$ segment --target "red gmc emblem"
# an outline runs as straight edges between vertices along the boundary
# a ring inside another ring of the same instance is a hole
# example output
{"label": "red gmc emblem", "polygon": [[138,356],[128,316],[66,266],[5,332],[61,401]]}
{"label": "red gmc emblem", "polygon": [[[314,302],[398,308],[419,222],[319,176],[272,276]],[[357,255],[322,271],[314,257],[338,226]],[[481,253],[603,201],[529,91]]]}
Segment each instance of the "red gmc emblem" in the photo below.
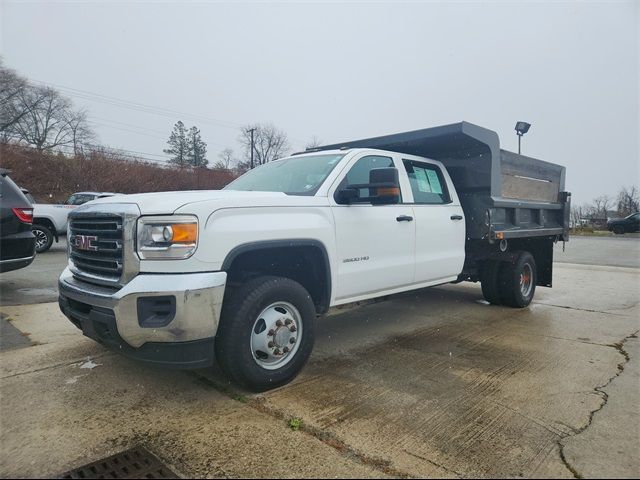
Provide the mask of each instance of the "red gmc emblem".
{"label": "red gmc emblem", "polygon": [[98,236],[76,235],[73,240],[73,244],[78,250],[97,251],[99,247],[93,243],[98,241]]}

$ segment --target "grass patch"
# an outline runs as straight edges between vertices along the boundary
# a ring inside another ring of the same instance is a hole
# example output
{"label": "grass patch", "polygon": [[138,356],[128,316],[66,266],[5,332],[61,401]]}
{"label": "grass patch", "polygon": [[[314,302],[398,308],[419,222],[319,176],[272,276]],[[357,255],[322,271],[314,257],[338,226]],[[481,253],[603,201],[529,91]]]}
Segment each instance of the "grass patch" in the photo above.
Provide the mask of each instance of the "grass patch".
{"label": "grass patch", "polygon": [[294,431],[298,431],[302,426],[303,423],[301,419],[297,418],[291,418],[288,423],[289,428]]}

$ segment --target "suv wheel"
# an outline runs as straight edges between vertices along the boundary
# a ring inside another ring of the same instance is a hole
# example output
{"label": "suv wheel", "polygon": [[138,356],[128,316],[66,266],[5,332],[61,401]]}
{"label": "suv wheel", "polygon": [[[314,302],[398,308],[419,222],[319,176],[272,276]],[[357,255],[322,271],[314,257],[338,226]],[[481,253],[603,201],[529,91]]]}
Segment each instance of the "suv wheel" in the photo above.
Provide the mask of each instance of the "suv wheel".
{"label": "suv wheel", "polygon": [[36,252],[41,253],[46,252],[51,246],[53,242],[53,234],[49,228],[39,224],[33,224],[32,231],[36,238]]}
{"label": "suv wheel", "polygon": [[622,226],[615,226],[613,230],[615,234],[624,234],[625,232],[625,228]]}
{"label": "suv wheel", "polygon": [[311,353],[314,342],[314,328],[316,313],[313,301],[305,288],[291,279],[272,276],[262,276],[249,281],[233,292],[225,299],[219,327],[215,342],[216,356],[218,362],[228,376],[241,385],[253,391],[263,391],[281,386],[291,381],[305,365]]}

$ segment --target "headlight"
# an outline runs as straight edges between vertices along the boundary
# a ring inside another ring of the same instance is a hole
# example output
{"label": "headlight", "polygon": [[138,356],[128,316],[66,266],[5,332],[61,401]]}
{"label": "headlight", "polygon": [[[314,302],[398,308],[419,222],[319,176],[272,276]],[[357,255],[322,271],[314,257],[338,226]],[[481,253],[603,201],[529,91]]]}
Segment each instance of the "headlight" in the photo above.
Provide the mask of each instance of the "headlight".
{"label": "headlight", "polygon": [[177,215],[173,216],[155,217],[151,216],[139,218],[137,226],[137,251],[140,259],[184,259],[189,257],[196,251],[198,238],[198,222],[196,216]]}

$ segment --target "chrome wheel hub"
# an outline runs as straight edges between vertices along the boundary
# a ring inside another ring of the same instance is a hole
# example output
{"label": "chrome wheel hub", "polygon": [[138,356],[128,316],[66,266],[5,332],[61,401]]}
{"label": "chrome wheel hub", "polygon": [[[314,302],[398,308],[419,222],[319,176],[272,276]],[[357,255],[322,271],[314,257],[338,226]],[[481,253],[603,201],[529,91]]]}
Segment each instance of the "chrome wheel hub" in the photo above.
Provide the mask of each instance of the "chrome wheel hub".
{"label": "chrome wheel hub", "polygon": [[523,297],[528,297],[531,292],[533,285],[533,274],[531,266],[528,263],[523,266],[523,269],[520,275],[520,287]]}
{"label": "chrome wheel hub", "polygon": [[251,335],[250,344],[252,355],[257,364],[263,368],[273,370],[282,367],[291,361],[298,349],[302,332],[301,316],[298,310],[291,304],[287,302],[276,302],[265,308],[258,316],[254,323]]}

